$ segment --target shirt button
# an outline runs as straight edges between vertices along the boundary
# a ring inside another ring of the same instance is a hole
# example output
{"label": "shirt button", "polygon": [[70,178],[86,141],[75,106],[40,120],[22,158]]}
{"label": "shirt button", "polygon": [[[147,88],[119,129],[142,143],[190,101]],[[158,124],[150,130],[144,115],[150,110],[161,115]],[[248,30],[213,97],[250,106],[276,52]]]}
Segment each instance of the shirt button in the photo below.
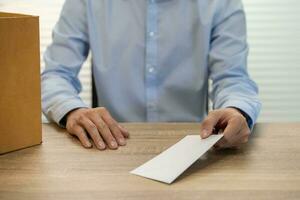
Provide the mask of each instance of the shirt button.
{"label": "shirt button", "polygon": [[149,36],[152,37],[156,34],[152,31],[150,33],[149,31]]}
{"label": "shirt button", "polygon": [[154,73],[155,70],[154,67],[150,66],[148,69],[149,74],[150,73]]}

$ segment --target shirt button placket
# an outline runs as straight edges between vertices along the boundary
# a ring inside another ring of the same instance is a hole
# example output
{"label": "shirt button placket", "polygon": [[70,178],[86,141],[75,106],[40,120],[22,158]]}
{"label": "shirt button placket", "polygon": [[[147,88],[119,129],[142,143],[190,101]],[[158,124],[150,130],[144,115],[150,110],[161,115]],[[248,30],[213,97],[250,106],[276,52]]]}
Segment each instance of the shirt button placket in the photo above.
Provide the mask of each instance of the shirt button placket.
{"label": "shirt button placket", "polygon": [[156,78],[157,58],[157,5],[155,1],[156,0],[150,0],[148,1],[147,12],[147,24],[146,45],[146,49],[145,68],[146,66],[145,73],[145,78],[146,82],[145,85],[146,93],[146,97],[147,121],[158,121],[157,104],[157,82]]}

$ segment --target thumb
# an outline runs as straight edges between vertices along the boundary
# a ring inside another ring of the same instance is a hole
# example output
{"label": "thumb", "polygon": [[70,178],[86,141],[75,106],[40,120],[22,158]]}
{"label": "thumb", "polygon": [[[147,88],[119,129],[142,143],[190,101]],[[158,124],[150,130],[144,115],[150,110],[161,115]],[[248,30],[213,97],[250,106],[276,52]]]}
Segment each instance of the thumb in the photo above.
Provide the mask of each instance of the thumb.
{"label": "thumb", "polygon": [[206,118],[202,123],[200,135],[202,139],[208,138],[213,132],[214,127],[215,127],[218,122],[220,118],[220,115],[215,111],[211,111],[213,112],[210,112],[208,116]]}

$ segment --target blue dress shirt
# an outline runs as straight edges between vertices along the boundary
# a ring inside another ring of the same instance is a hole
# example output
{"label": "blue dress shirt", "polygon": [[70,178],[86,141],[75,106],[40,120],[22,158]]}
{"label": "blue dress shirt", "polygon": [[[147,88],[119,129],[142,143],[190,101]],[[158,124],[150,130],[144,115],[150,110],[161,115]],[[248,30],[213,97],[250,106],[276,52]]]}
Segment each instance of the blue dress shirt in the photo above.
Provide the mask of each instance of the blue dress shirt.
{"label": "blue dress shirt", "polygon": [[[81,90],[78,74],[90,50],[92,55],[92,68],[94,76],[99,106],[106,107],[117,121],[138,122],[142,121],[155,122],[161,121],[192,122],[201,122],[207,114],[208,92],[213,104],[214,109],[229,107],[236,107],[248,114],[253,123],[257,120],[261,105],[258,99],[258,89],[247,73],[247,62],[248,48],[247,44],[245,14],[240,0],[75,0],[66,0],[58,22],[53,31],[53,42],[47,49],[44,56],[46,68],[42,75],[42,99],[43,111],[47,117],[58,123],[71,110],[82,107],[89,107],[77,96]],[[209,79],[212,86],[209,94]]]}

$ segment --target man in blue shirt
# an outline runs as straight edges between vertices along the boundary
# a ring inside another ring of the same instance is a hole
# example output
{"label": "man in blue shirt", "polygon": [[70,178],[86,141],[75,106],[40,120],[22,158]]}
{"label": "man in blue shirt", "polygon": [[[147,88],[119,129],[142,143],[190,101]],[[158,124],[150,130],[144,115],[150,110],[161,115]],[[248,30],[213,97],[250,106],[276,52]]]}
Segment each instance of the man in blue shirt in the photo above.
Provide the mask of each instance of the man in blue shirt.
{"label": "man in blue shirt", "polygon": [[[117,122],[137,122],[141,121],[154,122],[162,121],[175,122],[181,122],[185,121],[198,122],[203,121],[200,132],[201,138],[206,138],[216,130],[224,129],[224,137],[215,147],[220,148],[237,147],[247,142],[251,129],[257,118],[261,105],[258,99],[258,90],[256,85],[249,77],[247,70],[247,62],[248,48],[246,37],[246,28],[245,15],[241,0],[136,0],[66,0],[60,18],[53,31],[53,43],[48,47],[44,57],[46,68],[42,75],[42,97],[43,111],[48,118],[67,128],[69,133],[78,137],[84,147],[88,148],[92,146],[91,138],[95,146],[101,150],[108,148],[115,149],[126,144],[126,139],[130,134],[122,127]],[[77,96],[81,89],[78,74],[90,50],[92,55],[92,68],[95,80],[98,104],[98,108],[90,108]],[[210,94],[214,109],[207,116],[208,80],[212,80],[212,86]]]}

